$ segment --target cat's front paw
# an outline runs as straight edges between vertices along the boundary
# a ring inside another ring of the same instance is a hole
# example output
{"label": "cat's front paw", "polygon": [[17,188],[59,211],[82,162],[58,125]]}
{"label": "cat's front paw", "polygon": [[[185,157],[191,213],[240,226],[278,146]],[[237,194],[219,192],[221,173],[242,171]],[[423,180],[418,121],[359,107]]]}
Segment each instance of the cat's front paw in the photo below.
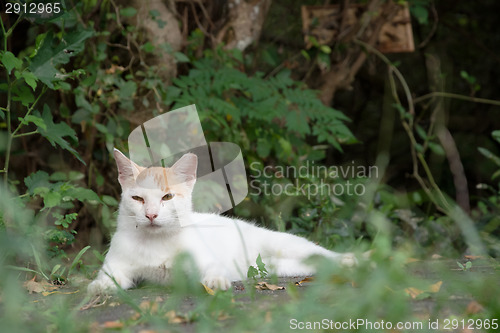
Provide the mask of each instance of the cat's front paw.
{"label": "cat's front paw", "polygon": [[103,271],[100,271],[97,278],[92,282],[91,282],[87,288],[88,294],[93,295],[98,295],[103,294],[105,295],[114,293],[118,288],[127,289],[133,287],[133,281],[122,274],[116,274],[112,277]]}
{"label": "cat's front paw", "polygon": [[115,292],[117,289],[116,285],[115,285],[111,279],[102,279],[98,278],[89,284],[87,288],[87,293],[90,295],[106,295]]}
{"label": "cat's front paw", "polygon": [[345,267],[352,267],[357,266],[358,262],[354,254],[350,253],[344,253],[340,259],[340,264]]}
{"label": "cat's front paw", "polygon": [[219,275],[207,275],[202,279],[202,283],[206,286],[212,289],[216,289],[227,290],[231,287],[231,283],[230,280],[223,276]]}

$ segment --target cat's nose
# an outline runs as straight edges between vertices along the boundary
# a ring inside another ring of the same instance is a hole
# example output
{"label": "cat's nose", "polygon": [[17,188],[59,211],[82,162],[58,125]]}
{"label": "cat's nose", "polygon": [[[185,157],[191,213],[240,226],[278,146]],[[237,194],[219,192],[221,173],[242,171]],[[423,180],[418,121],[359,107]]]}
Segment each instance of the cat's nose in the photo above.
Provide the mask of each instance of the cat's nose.
{"label": "cat's nose", "polygon": [[154,219],[158,217],[158,215],[156,214],[146,214],[146,216],[152,223]]}

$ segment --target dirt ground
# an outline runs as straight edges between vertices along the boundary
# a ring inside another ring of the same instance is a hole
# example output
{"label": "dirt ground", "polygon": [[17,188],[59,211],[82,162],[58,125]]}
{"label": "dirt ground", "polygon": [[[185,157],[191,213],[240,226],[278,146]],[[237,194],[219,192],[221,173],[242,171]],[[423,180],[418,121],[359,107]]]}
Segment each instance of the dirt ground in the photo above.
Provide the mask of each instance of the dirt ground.
{"label": "dirt ground", "polygon": [[[64,287],[60,289],[53,295],[45,295],[34,293],[30,295],[31,300],[43,309],[45,304],[51,302],[50,297],[62,297],[71,299],[70,305],[80,309],[78,316],[91,322],[101,328],[107,324],[133,317],[137,315],[137,311],[131,304],[139,305],[149,302],[161,303],[169,298],[168,290],[163,287],[154,286],[145,284],[137,288],[125,291],[129,299],[129,305],[117,296],[110,296],[101,299],[90,307],[86,300],[85,290],[87,281],[82,281],[80,288],[70,287]],[[432,281],[440,280],[445,282],[466,280],[472,277],[478,279],[493,274],[498,274],[497,269],[487,262],[475,261],[472,271],[464,271],[459,268],[456,260],[442,261],[437,266],[435,261],[419,261],[408,264],[408,274]],[[436,308],[436,301],[433,297],[410,300],[413,312],[417,317],[424,318],[437,312],[444,317],[459,313],[473,301],[473,297],[464,290],[447,290],[449,301],[447,306]],[[285,290],[256,290],[253,300],[246,296],[248,292],[243,282],[233,282],[233,295],[237,296],[242,307],[249,306],[256,303],[263,306],[267,304],[285,304],[290,301],[290,294]],[[287,288],[291,284],[295,284],[307,277],[299,276],[290,278],[279,278],[273,285]],[[191,298],[187,297],[180,303],[179,312],[187,313],[193,310],[196,302]],[[178,328],[183,332],[195,332],[194,324],[184,323]],[[305,293],[313,282],[303,283],[301,287],[296,288],[299,293]],[[140,332],[147,329],[148,325],[135,325],[130,330]],[[443,267],[450,273],[443,275]],[[453,284],[443,282],[443,286]]]}

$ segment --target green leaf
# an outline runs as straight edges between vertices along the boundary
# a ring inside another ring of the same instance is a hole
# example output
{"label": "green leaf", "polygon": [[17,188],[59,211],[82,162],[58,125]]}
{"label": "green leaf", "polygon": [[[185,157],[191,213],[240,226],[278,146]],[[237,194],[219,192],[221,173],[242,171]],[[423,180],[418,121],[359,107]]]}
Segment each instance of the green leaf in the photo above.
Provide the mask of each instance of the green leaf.
{"label": "green leaf", "polygon": [[289,130],[298,132],[300,134],[309,134],[310,132],[310,128],[308,122],[308,117],[304,114],[306,113],[299,110],[290,110],[285,117],[287,126]]}
{"label": "green leaf", "polygon": [[102,200],[106,205],[111,206],[118,206],[118,202],[114,197],[106,195],[103,195],[102,198]]}
{"label": "green leaf", "polygon": [[43,43],[34,57],[29,67],[32,73],[41,81],[46,84],[49,88],[54,89],[53,81],[62,80],[58,76],[62,75],[56,66],[68,63],[70,58],[83,50],[85,46],[85,40],[93,36],[94,32],[91,30],[78,30],[63,36],[64,37],[57,46],[53,46],[57,41],[52,32],[47,33],[47,34],[41,43]]}
{"label": "green leaf", "polygon": [[271,145],[269,141],[263,138],[259,138],[257,141],[257,153],[259,157],[264,158],[268,157],[270,153],[271,149]]}
{"label": "green leaf", "polygon": [[255,278],[259,273],[258,269],[252,266],[249,266],[247,273],[247,278]]}
{"label": "green leaf", "polygon": [[301,52],[302,56],[308,61],[312,60],[311,59],[309,54],[306,50],[302,49]]}
{"label": "green leaf", "polygon": [[292,146],[290,142],[284,138],[279,138],[278,143],[283,156],[288,156],[292,154]]}
{"label": "green leaf", "polygon": [[421,144],[417,143],[416,143],[414,147],[417,152],[422,153],[424,152],[424,148]]}
{"label": "green leaf", "polygon": [[141,50],[142,48],[146,53],[150,53],[154,52],[155,48],[155,46],[150,42],[148,42],[141,46]]}
{"label": "green leaf", "polygon": [[79,187],[75,187],[68,189],[65,194],[82,202],[84,201],[97,202],[101,203],[103,202],[100,198],[93,190],[85,188]]}
{"label": "green leaf", "polygon": [[124,17],[131,17],[135,15],[136,15],[137,11],[135,8],[131,7],[125,7],[127,8],[120,9],[120,15]]}
{"label": "green leaf", "polygon": [[22,76],[25,80],[26,83],[35,91],[35,90],[37,86],[37,79],[35,75],[33,73],[26,70],[22,72]]}
{"label": "green leaf", "polygon": [[27,86],[23,84],[24,85],[15,85],[12,91],[13,93],[12,100],[21,102],[24,106],[28,107],[29,105],[30,104],[34,102],[35,98],[32,92]]}
{"label": "green leaf", "polygon": [[331,64],[331,60],[329,54],[321,52],[317,54],[317,60],[320,67],[326,69],[326,70],[330,69]]}
{"label": "green leaf", "polygon": [[428,15],[429,17],[428,11],[424,6],[420,5],[410,6],[410,10],[413,16],[417,19],[419,23],[424,25],[428,24]]}
{"label": "green leaf", "polygon": [[190,62],[190,60],[184,53],[180,52],[174,52],[174,54],[173,54],[176,61],[176,62],[181,63]]}
{"label": "green leaf", "polygon": [[259,252],[258,258],[257,256],[256,262],[261,278],[265,278],[267,275],[267,268],[266,270],[265,265],[262,260],[260,253]]}
{"label": "green leaf", "polygon": [[[82,158],[75,149],[71,147],[69,143],[65,138],[68,137],[76,142],[77,140],[76,133],[70,126],[63,122],[59,123],[54,123],[52,115],[48,106],[45,103],[42,117],[44,122],[47,128],[39,128],[40,134],[46,138],[52,145],[54,147],[57,145],[66,150],[70,152],[80,161],[85,165],[85,163]],[[34,115],[40,117],[40,115],[37,111]]]}
{"label": "green leaf", "polygon": [[83,255],[91,246],[86,246],[76,255],[68,271],[68,277],[72,271],[80,262],[80,260]]}
{"label": "green leaf", "polygon": [[496,130],[492,132],[492,136],[496,141],[500,143],[500,130]]}
{"label": "green leaf", "polygon": [[60,264],[56,264],[53,268],[50,274],[51,277],[55,275],[55,274],[61,267],[61,265]]}
{"label": "green leaf", "polygon": [[109,132],[106,126],[102,124],[98,123],[95,123],[94,125],[100,132],[105,134]]}
{"label": "green leaf", "polygon": [[125,81],[119,84],[118,83],[119,88],[119,92],[118,95],[120,99],[129,99],[133,97],[137,90],[137,84],[133,81]]}
{"label": "green leaf", "polygon": [[47,32],[40,34],[38,34],[35,40],[35,46],[31,54],[30,53],[30,58],[33,58],[38,52],[41,46],[42,46],[47,34]]}
{"label": "green leaf", "polygon": [[430,150],[436,154],[436,155],[443,156],[445,155],[445,152],[441,145],[433,142],[428,142]]}
{"label": "green leaf", "polygon": [[60,204],[62,200],[62,195],[58,192],[51,191],[49,192],[48,192],[43,195],[44,203],[44,208],[49,208],[54,207]]}
{"label": "green leaf", "polygon": [[23,118],[19,118],[20,122],[25,125],[32,123],[36,125],[37,127],[45,130],[47,129],[46,125],[44,121],[41,117],[34,115],[28,115]]}
{"label": "green leaf", "polygon": [[33,173],[24,179],[24,183],[28,189],[29,193],[33,194],[35,193],[35,189],[38,188],[43,187],[48,188],[50,187],[49,176],[47,172],[38,170],[37,172]]}
{"label": "green leaf", "polygon": [[418,135],[424,140],[427,140],[427,134],[425,130],[419,125],[415,125],[417,126],[415,127]]}
{"label": "green leaf", "polygon": [[267,48],[263,50],[261,56],[263,61],[271,66],[275,67],[277,66],[279,62],[279,58],[278,53],[276,49],[277,48],[273,46]]}
{"label": "green leaf", "polygon": [[320,49],[323,53],[330,54],[332,51],[330,47],[326,45],[322,45],[321,44]]}
{"label": "green leaf", "polygon": [[22,60],[16,58],[14,54],[8,51],[7,51],[2,54],[0,62],[4,65],[7,70],[8,74],[11,74],[12,69],[16,68],[17,69],[21,69],[22,65]]}
{"label": "green leaf", "polygon": [[498,166],[500,166],[500,157],[497,156],[487,149],[482,147],[478,147],[479,152],[486,157],[491,160]]}

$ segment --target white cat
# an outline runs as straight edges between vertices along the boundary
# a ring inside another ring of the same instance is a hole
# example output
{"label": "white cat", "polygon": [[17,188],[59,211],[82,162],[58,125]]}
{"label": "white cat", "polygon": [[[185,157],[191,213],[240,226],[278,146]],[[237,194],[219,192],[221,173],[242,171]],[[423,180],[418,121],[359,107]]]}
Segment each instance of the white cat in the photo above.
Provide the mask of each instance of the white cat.
{"label": "white cat", "polygon": [[143,168],[131,161],[119,151],[115,149],[114,153],[119,173],[119,179],[122,189],[122,198],[119,208],[117,230],[113,237],[102,268],[97,277],[88,287],[89,294],[107,293],[117,288],[111,276],[122,289],[132,288],[136,282],[143,280],[166,283],[174,260],[177,255],[184,252],[192,256],[199,272],[201,282],[211,288],[229,289],[232,281],[244,279],[249,266],[254,263],[259,254],[269,271],[280,276],[300,276],[314,274],[314,269],[302,262],[307,258],[314,255],[319,255],[329,258],[346,266],[353,266],[357,262],[353,254],[341,254],[330,251],[303,238],[290,234],[268,230],[241,220],[212,214],[200,214],[192,211],[191,194],[196,180],[197,156],[193,154],[185,154],[170,168],[155,167]]}

